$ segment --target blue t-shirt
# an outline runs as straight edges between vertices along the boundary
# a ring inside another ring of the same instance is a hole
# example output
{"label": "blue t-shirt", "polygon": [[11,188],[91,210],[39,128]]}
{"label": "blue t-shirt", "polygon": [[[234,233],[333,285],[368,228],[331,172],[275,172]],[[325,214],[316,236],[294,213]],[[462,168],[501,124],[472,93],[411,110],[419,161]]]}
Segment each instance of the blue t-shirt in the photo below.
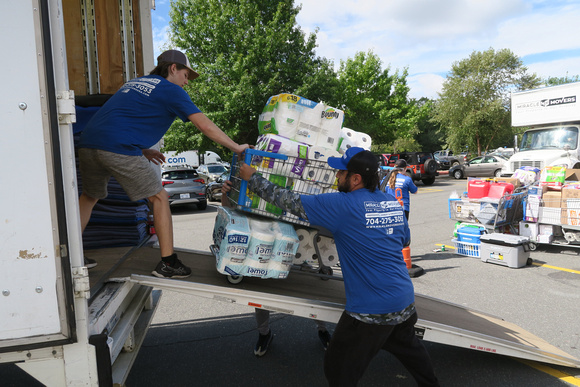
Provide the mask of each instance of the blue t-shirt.
{"label": "blue t-shirt", "polygon": [[386,191],[397,198],[402,197],[405,212],[410,210],[410,200],[409,193],[416,193],[418,189],[410,177],[402,173],[398,173],[396,177],[395,184],[395,189],[391,189],[387,184],[387,189]]}
{"label": "blue t-shirt", "polygon": [[142,155],[141,150],[149,148],[154,145],[160,140],[177,117],[186,122],[189,115],[201,112],[195,105],[183,88],[158,75],[147,75],[127,82],[103,105],[87,124],[82,133],[79,148],[93,148],[128,155]]}
{"label": "blue t-shirt", "polygon": [[411,238],[406,218],[399,204],[394,197],[377,189],[373,192],[363,188],[347,193],[341,192],[317,195],[301,195],[301,200],[309,221],[313,225],[323,226],[333,233],[344,277],[347,312],[381,314],[399,312],[414,302],[414,289],[402,253],[403,245]]}

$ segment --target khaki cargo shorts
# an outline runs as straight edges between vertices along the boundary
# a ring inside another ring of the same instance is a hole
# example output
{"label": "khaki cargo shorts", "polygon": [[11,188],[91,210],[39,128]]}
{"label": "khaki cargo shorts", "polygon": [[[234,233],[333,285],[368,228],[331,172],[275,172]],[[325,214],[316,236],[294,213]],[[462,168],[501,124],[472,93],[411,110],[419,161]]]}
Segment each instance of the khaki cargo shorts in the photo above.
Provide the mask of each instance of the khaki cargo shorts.
{"label": "khaki cargo shorts", "polygon": [[82,192],[95,199],[103,199],[108,196],[107,185],[111,176],[114,176],[132,201],[143,199],[156,195],[163,189],[159,172],[158,167],[143,156],[132,156],[114,153],[97,149],[81,148],[78,150],[80,165],[80,169],[82,181]]}

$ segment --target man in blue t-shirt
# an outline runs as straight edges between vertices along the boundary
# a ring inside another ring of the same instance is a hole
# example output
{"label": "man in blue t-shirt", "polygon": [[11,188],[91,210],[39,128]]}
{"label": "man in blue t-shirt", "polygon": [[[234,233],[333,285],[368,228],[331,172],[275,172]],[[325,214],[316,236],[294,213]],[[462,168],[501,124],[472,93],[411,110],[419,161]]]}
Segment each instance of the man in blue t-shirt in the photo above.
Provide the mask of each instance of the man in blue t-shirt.
{"label": "man in blue t-shirt", "polygon": [[402,255],[402,249],[410,238],[410,231],[402,208],[394,197],[378,189],[379,179],[376,160],[372,153],[361,148],[353,147],[348,149],[342,157],[329,157],[328,162],[330,167],[337,169],[338,192],[315,195],[301,195],[277,186],[255,173],[254,169],[246,164],[240,164],[240,177],[248,182],[248,188],[262,198],[291,213],[308,220],[310,224],[324,227],[332,232],[340,259],[344,279],[346,298],[346,307],[337,325],[326,353],[324,364],[325,376],[331,386],[353,386],[357,384],[371,360],[381,348],[394,353],[421,386],[437,386],[438,382],[428,353],[414,333],[414,326],[417,320],[414,301],[414,289]]}
{"label": "man in blue t-shirt", "polygon": [[[107,196],[107,184],[111,176],[115,177],[132,201],[147,198],[153,206],[154,224],[160,247],[161,260],[152,274],[164,278],[186,278],[192,271],[178,259],[173,247],[173,227],[167,192],[163,189],[160,176],[150,163],[158,165],[166,161],[163,154],[157,150],[151,149],[163,136],[177,117],[185,122],[190,121],[206,136],[236,153],[241,153],[248,145],[238,145],[197,108],[183,88],[188,82],[200,76],[191,67],[186,55],[176,49],[163,52],[157,59],[159,64],[148,75],[128,81],[100,108],[87,124],[82,133],[79,145],[79,157],[83,191],[79,199],[82,231],[86,228],[93,208],[97,201]],[[85,260],[85,265],[92,267],[97,263]]]}

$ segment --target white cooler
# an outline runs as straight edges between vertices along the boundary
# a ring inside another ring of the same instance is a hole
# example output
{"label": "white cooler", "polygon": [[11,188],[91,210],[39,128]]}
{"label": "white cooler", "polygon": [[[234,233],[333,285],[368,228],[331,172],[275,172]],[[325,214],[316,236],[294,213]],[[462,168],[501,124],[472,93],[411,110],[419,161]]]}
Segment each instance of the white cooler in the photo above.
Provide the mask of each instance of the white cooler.
{"label": "white cooler", "polygon": [[529,237],[525,236],[495,233],[481,235],[480,256],[482,261],[498,264],[514,268],[519,268],[526,265],[530,255],[529,244]]}

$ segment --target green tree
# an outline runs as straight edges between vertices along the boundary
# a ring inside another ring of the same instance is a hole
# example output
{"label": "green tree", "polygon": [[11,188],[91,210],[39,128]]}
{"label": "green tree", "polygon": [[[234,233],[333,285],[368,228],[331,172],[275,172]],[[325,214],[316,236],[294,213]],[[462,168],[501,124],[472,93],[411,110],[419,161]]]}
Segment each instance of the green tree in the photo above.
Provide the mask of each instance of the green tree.
{"label": "green tree", "polygon": [[576,82],[580,82],[580,75],[570,76],[569,77],[568,74],[564,77],[549,77],[545,79],[544,79],[543,83],[547,86],[553,86],[570,83]]}
{"label": "green tree", "polygon": [[361,52],[356,53],[354,57],[341,62],[338,74],[338,91],[328,103],[345,111],[344,126],[370,135],[373,140],[373,151],[388,151],[395,146],[399,151],[412,150],[418,146],[414,139],[417,132],[417,123],[421,114],[421,106],[410,104],[408,98],[409,88],[407,84],[407,69],[389,74],[390,68],[382,69],[382,61],[371,50],[367,53]]}
{"label": "green tree", "polygon": [[489,147],[495,147],[495,142],[500,138],[509,138],[511,134],[510,105],[510,90],[523,90],[536,87],[540,84],[540,79],[534,74],[528,74],[527,69],[523,64],[520,58],[507,49],[495,50],[491,48],[486,51],[480,52],[475,51],[466,59],[453,63],[451,71],[444,83],[442,91],[435,107],[434,122],[440,124],[444,130],[447,138],[447,143],[452,150],[457,151],[464,150],[466,145],[470,149],[476,150],[478,154]]}
{"label": "green tree", "polygon": [[[254,144],[258,134],[258,117],[270,96],[281,93],[293,93],[297,90],[316,91],[317,95],[324,96],[322,85],[327,75],[332,80],[332,66],[325,60],[314,57],[315,34],[305,35],[296,24],[296,16],[301,8],[293,6],[293,0],[270,1],[264,0],[174,0],[171,5],[170,16],[171,41],[174,46],[183,49],[188,55],[193,67],[200,73],[200,77],[186,86],[186,90],[204,113],[237,142]],[[218,146],[202,135],[190,124],[185,124],[177,120],[165,137],[165,148],[176,150],[196,149],[205,150],[220,150]],[[308,87],[304,86],[305,79],[313,83]]]}
{"label": "green tree", "polygon": [[435,101],[424,97],[418,100],[412,99],[411,103],[416,104],[422,107],[421,114],[417,123],[419,136],[416,136],[416,141],[419,145],[419,148],[424,151],[434,152],[442,148],[445,143],[445,136],[439,125],[432,120],[434,113],[434,109]]}

